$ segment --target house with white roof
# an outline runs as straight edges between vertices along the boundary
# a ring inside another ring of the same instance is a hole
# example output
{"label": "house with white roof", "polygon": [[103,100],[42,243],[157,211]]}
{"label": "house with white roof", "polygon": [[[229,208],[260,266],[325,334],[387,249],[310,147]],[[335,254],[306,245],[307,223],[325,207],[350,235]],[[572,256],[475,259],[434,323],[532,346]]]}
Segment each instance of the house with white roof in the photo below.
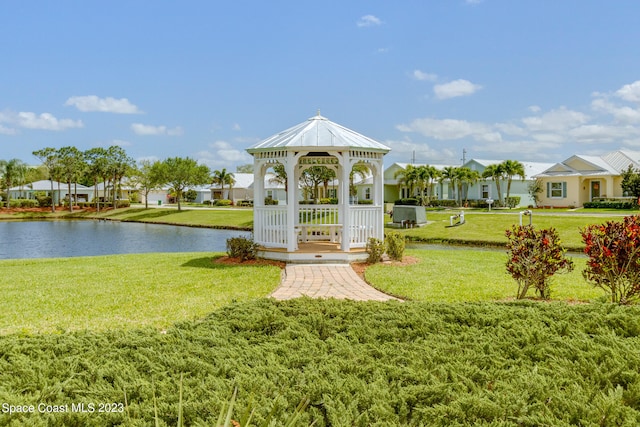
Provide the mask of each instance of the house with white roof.
{"label": "house with white roof", "polygon": [[[520,198],[519,206],[525,206],[536,205],[529,192],[529,185],[536,180],[536,176],[553,166],[553,163],[530,162],[520,161],[524,168],[525,177],[514,176],[512,179],[509,196]],[[507,180],[500,180],[500,187],[501,195],[498,194],[497,184],[491,179],[482,179],[476,183],[470,185],[465,194],[469,200],[485,200],[490,199],[497,200],[506,198],[507,188]],[[496,160],[470,159],[463,166],[476,171],[481,175],[488,166],[501,163],[505,160]]]}
{"label": "house with white roof", "polygon": [[621,174],[631,166],[635,169],[640,169],[640,153],[636,152],[617,150],[601,156],[574,155],[561,162],[555,164],[535,176],[543,182],[543,191],[540,197],[540,205],[554,207],[583,206],[585,202],[589,202],[598,199],[616,199],[626,197],[621,188],[622,178]]}
{"label": "house with white roof", "polygon": [[[60,201],[69,197],[68,184],[60,182],[48,180],[42,180],[19,186],[14,187],[9,190],[11,199],[35,199],[35,193],[44,193],[48,196],[51,196],[54,204],[58,204]],[[74,198],[77,194],[77,201],[91,201],[93,198],[93,187],[89,187],[79,184],[71,183],[71,197]]]}

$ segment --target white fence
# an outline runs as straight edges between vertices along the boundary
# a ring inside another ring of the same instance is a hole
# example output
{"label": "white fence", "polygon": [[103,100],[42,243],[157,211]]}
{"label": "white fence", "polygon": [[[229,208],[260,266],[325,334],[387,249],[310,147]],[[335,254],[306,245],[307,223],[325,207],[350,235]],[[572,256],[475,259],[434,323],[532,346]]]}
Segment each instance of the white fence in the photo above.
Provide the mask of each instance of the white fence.
{"label": "white fence", "polygon": [[381,206],[367,206],[358,205],[354,206],[350,206],[350,248],[366,247],[368,239],[372,237],[382,239],[383,237],[383,211]]}
{"label": "white fence", "polygon": [[[340,218],[338,205],[301,205],[298,210],[297,217],[295,224],[300,241],[325,241],[338,242],[342,240],[344,225]],[[286,248],[288,243],[287,222],[287,206],[282,206],[254,207],[254,239],[256,243],[269,247],[279,247]],[[365,247],[370,237],[383,238],[383,212],[381,206],[350,205],[349,219],[350,248]]]}
{"label": "white fence", "polygon": [[287,210],[286,206],[267,206],[263,207],[258,207],[254,208],[254,241],[259,244],[269,247],[279,247],[286,248],[288,239],[287,234]]}

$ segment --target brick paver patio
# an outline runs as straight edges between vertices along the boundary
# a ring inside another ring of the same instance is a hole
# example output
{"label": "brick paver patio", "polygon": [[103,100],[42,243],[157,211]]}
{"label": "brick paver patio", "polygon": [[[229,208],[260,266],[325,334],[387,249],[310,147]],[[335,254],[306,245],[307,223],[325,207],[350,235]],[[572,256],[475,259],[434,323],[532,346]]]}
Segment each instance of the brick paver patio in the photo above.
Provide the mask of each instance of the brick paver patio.
{"label": "brick paver patio", "polygon": [[306,296],[314,298],[328,298],[347,299],[360,301],[371,300],[380,301],[395,300],[399,299],[383,293],[375,289],[362,280],[348,264],[288,264],[286,268],[280,285],[271,295],[274,299],[283,300]]}

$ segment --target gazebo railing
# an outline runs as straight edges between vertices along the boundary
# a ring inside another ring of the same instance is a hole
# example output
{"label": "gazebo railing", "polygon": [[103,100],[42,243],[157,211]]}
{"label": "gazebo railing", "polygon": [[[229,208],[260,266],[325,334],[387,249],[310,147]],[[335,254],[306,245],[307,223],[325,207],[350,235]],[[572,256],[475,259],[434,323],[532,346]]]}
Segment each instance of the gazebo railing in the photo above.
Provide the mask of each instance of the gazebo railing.
{"label": "gazebo railing", "polygon": [[313,241],[329,241],[338,242],[341,228],[338,205],[299,205],[298,210],[298,221],[297,226],[300,231],[300,238],[302,242]]}
{"label": "gazebo railing", "polygon": [[349,207],[350,211],[350,248],[356,248],[365,247],[370,237],[383,239],[383,210],[381,206],[367,206],[353,205]]}
{"label": "gazebo railing", "polygon": [[286,206],[264,206],[264,207],[254,207],[254,241],[259,244],[269,247],[279,247],[286,248],[288,243],[287,224],[287,210]]}

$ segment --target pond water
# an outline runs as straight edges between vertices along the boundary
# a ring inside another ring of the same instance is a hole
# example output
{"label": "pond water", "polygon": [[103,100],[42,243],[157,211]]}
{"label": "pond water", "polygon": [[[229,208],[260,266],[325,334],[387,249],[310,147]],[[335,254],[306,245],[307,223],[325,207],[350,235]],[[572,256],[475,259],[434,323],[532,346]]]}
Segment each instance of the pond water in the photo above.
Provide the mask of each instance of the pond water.
{"label": "pond water", "polygon": [[80,220],[78,221],[36,221],[0,222],[0,259],[69,257],[135,253],[164,252],[225,252],[227,238],[241,236],[250,237],[249,232],[138,223],[126,223],[107,221]]}

